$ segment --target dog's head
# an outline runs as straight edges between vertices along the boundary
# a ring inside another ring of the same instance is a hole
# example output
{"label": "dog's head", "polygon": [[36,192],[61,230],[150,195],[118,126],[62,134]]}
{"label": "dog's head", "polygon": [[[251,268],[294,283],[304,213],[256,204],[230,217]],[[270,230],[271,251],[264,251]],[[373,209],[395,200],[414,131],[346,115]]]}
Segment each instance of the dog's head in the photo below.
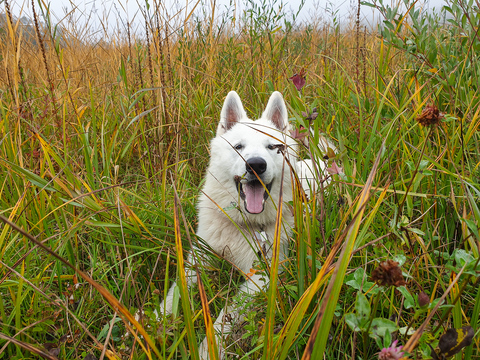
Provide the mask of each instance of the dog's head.
{"label": "dog's head", "polygon": [[230,184],[234,186],[245,210],[251,214],[261,214],[264,210],[266,201],[270,194],[275,201],[278,197],[281,182],[290,179],[289,165],[285,161],[285,157],[295,153],[294,147],[296,143],[289,135],[289,127],[287,110],[282,95],[278,92],[274,92],[271,96],[261,118],[255,121],[248,119],[240,99],[236,92],[232,91],[227,96],[221,112],[221,117],[216,136],[212,142],[212,159],[211,168],[215,169],[215,176],[222,179],[221,184]]}

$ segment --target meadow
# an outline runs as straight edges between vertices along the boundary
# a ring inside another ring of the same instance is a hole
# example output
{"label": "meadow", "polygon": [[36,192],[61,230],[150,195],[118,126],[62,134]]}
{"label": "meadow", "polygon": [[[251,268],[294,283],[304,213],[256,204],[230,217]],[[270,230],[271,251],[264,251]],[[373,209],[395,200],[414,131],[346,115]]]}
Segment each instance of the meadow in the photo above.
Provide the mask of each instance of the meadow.
{"label": "meadow", "polygon": [[[357,4],[362,7],[376,7],[382,15],[382,26],[372,31],[355,18],[340,23],[333,12],[308,23],[295,23],[295,15],[276,1],[244,2],[243,11],[220,16],[199,3],[195,11],[168,12],[158,1],[147,1],[135,20],[144,26],[133,27],[130,19],[117,18],[118,31],[90,25],[88,15],[74,11],[55,25],[44,2],[32,2],[36,15],[28,28],[11,15],[10,1],[4,0],[0,39],[0,359],[198,359],[198,344],[206,335],[213,341],[212,329],[207,325],[233,296],[243,276],[217,256],[216,266],[196,268],[203,285],[188,292],[183,285],[172,315],[157,321],[154,314],[174,278],[184,270],[183,256],[196,240],[196,200],[209,157],[209,141],[214,135],[223,101],[229,90],[237,90],[251,119],[259,116],[274,89],[283,93],[297,138],[310,126],[333,141],[339,152],[329,155],[330,185],[309,200],[297,192],[291,207],[296,219],[284,272],[270,276],[277,285],[251,299],[233,333],[227,337],[228,358],[259,359],[479,359],[480,291],[480,57],[480,13],[478,0],[448,1],[442,15],[426,14],[417,3],[408,0],[404,9],[377,2]],[[315,136],[310,136],[310,148],[304,148],[301,155],[324,161]],[[139,320],[132,316],[140,311],[145,315]]]}

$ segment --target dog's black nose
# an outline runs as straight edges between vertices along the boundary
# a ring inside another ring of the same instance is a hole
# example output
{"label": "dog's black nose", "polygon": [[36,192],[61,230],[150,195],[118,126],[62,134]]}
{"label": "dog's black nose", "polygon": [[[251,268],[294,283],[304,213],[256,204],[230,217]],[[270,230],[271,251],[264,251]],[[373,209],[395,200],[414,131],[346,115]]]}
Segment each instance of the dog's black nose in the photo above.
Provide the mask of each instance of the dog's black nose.
{"label": "dog's black nose", "polygon": [[267,167],[267,163],[266,162],[263,158],[259,157],[253,157],[255,158],[248,159],[246,162],[246,171],[251,174],[254,174],[254,172],[258,175],[259,175],[265,172]]}

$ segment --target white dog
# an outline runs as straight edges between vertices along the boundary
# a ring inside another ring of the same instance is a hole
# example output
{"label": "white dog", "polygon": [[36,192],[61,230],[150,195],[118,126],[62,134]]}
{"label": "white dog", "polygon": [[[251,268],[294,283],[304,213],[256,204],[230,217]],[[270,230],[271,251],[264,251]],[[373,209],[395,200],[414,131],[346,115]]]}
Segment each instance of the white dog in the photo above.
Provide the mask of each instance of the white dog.
{"label": "white dog", "polygon": [[[273,93],[261,118],[255,121],[248,119],[237,92],[231,91],[225,99],[216,136],[211,142],[211,159],[206,174],[205,183],[198,204],[198,224],[197,235],[205,241],[215,252],[229,261],[245,274],[249,274],[255,260],[262,258],[259,254],[263,253],[265,259],[265,249],[269,249],[273,240],[280,190],[283,185],[282,199],[285,203],[293,200],[293,171],[298,174],[306,190],[315,183],[311,160],[297,161],[297,141],[290,136],[287,109],[282,96],[278,91]],[[230,333],[231,324],[223,320],[227,312],[234,317],[238,304],[233,304],[221,311],[214,325],[222,359],[221,332]],[[294,223],[293,215],[287,206],[283,206],[281,242],[281,258],[286,254],[288,237],[287,233]],[[249,276],[239,290],[251,294],[266,286],[264,275],[254,274]],[[164,302],[164,314],[171,313],[175,283],[170,289]],[[207,344],[205,340],[200,347],[202,359],[208,359]],[[187,275],[190,285],[197,280],[191,269]],[[324,164],[318,164],[318,171],[324,171]],[[327,142],[322,141],[322,145],[331,146]]]}

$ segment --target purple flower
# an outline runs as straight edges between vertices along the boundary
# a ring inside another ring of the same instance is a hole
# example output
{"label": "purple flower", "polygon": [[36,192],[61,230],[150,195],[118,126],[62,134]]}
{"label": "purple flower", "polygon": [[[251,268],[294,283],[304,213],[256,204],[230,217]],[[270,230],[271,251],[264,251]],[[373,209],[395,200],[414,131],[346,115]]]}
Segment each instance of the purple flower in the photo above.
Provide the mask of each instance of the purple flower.
{"label": "purple flower", "polygon": [[378,354],[378,359],[381,360],[396,360],[400,359],[403,355],[403,352],[401,352],[402,346],[397,347],[397,340],[395,340],[391,345],[391,346],[387,348],[383,348]]}
{"label": "purple flower", "polygon": [[304,68],[302,68],[299,73],[296,74],[289,78],[290,81],[291,79],[293,83],[299,92],[300,91],[301,91],[306,82],[306,78],[305,74],[306,72]]}
{"label": "purple flower", "polygon": [[302,115],[305,119],[306,120],[310,120],[308,121],[315,120],[318,116],[318,112],[316,107],[314,108],[313,108],[311,113],[303,112],[302,110]]}
{"label": "purple flower", "polygon": [[325,170],[332,175],[339,174],[343,174],[343,168],[339,167],[336,163],[337,162],[333,161],[331,167],[329,167]]}
{"label": "purple flower", "polygon": [[290,131],[291,137],[295,139],[303,142],[305,138],[308,134],[307,130],[302,126],[300,124],[299,128],[295,129]]}

